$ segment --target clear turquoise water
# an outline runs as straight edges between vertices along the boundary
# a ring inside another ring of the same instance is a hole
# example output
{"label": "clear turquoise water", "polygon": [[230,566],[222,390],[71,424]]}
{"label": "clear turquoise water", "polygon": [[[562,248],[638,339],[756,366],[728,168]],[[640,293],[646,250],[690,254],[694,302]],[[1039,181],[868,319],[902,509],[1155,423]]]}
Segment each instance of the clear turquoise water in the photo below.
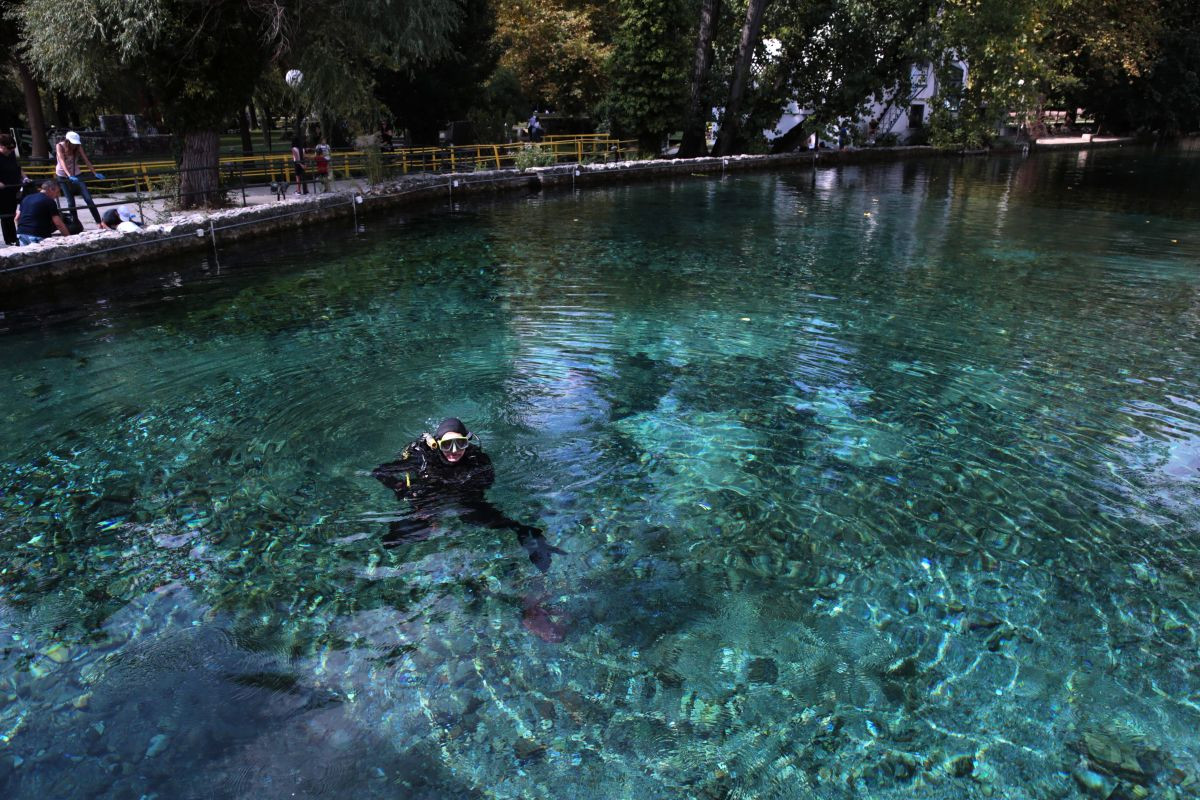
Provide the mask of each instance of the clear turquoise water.
{"label": "clear turquoise water", "polygon": [[[943,161],[688,181],[460,206],[453,213],[369,218],[357,235],[347,222],[248,245],[164,265],[159,271],[4,309],[0,369],[0,795],[11,798],[390,797],[444,798],[1035,798],[1200,796],[1200,528],[1199,151],[1163,150],[1041,156],[1027,160]],[[444,518],[428,540],[384,548],[387,525],[406,511],[366,473],[447,413],[467,419],[498,466],[492,500],[569,552],[540,576],[510,534]],[[522,623],[537,599],[568,629],[561,644],[541,640]]]}

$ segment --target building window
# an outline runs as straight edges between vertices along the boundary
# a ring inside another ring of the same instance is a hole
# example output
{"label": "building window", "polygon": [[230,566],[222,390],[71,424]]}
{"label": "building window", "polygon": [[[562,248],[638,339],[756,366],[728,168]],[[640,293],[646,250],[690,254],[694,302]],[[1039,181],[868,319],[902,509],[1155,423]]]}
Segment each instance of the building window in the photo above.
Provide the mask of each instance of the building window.
{"label": "building window", "polygon": [[908,129],[919,129],[923,127],[925,106],[922,104],[911,104],[908,116]]}

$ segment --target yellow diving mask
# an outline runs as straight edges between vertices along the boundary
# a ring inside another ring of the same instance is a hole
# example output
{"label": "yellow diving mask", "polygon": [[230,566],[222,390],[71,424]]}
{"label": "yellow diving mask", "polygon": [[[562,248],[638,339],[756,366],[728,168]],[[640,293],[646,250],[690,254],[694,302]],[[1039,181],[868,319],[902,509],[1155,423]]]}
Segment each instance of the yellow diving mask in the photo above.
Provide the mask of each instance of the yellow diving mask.
{"label": "yellow diving mask", "polygon": [[465,436],[457,433],[448,433],[439,440],[430,438],[433,448],[455,452],[464,450],[473,445],[478,445],[479,441],[475,434],[470,433]]}

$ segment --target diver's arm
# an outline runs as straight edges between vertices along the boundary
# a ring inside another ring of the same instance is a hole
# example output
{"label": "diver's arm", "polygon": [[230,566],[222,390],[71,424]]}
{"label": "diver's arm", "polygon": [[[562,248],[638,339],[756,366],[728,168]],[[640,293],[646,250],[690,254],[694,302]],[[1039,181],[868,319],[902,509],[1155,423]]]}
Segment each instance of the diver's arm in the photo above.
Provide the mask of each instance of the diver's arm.
{"label": "diver's arm", "polygon": [[392,490],[399,496],[406,494],[411,488],[419,483],[421,477],[423,464],[415,448],[416,442],[406,447],[397,460],[381,464],[372,471],[371,475],[386,487]]}

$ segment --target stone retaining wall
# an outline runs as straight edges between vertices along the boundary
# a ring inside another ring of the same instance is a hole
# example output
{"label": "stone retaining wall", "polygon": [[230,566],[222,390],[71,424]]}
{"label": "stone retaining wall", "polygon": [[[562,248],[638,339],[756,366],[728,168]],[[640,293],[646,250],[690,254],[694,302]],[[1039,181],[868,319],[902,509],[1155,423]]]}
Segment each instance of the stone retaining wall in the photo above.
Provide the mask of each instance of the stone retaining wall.
{"label": "stone retaining wall", "polygon": [[[92,275],[193,250],[206,249],[233,240],[402,205],[438,205],[464,195],[576,187],[748,170],[811,168],[937,156],[959,156],[926,146],[839,151],[819,151],[774,155],[721,157],[552,166],[521,171],[513,169],[451,174],[419,174],[384,183],[362,192],[346,192],[297,197],[287,201],[209,212],[175,213],[167,223],[150,225],[138,232],[122,234],[110,231],[90,231],[68,238],[56,236],[36,245],[0,249],[0,291],[50,282],[69,276]],[[1100,146],[1081,142],[1079,147]]]}

